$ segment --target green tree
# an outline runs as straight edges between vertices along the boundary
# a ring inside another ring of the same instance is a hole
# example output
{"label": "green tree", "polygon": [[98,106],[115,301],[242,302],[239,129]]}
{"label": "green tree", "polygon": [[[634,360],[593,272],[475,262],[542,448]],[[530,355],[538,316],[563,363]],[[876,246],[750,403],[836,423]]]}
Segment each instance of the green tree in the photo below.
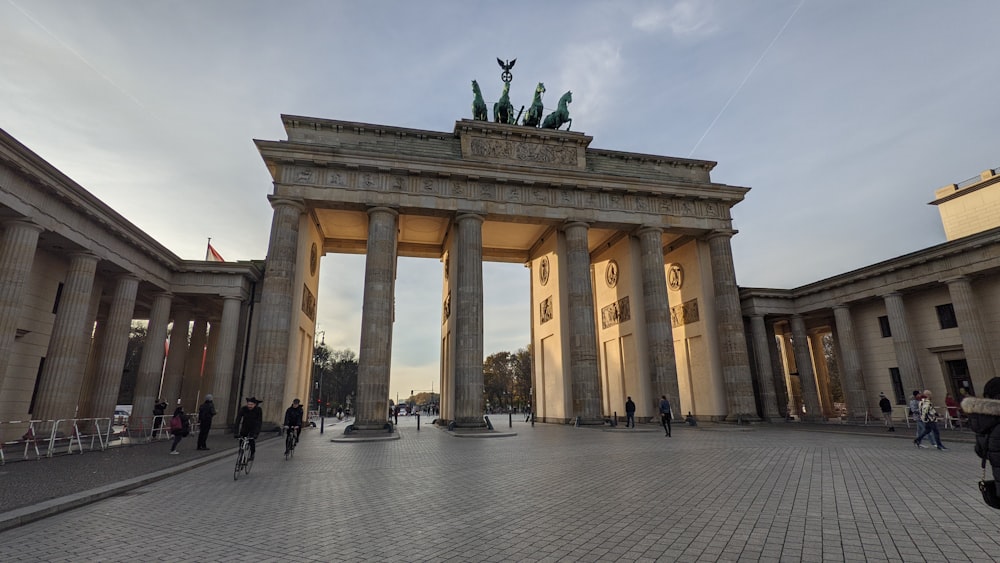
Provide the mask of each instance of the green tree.
{"label": "green tree", "polygon": [[313,406],[318,399],[322,401],[324,410],[331,409],[323,414],[331,412],[337,408],[347,408],[347,396],[356,397],[358,369],[358,361],[355,353],[350,349],[336,350],[329,349],[325,344],[314,346],[313,365]]}
{"label": "green tree", "polygon": [[520,410],[529,405],[530,401],[531,353],[526,347],[515,352],[503,351],[492,354],[485,359],[483,368],[484,378],[484,399],[489,406],[495,409],[503,409],[512,408]]}

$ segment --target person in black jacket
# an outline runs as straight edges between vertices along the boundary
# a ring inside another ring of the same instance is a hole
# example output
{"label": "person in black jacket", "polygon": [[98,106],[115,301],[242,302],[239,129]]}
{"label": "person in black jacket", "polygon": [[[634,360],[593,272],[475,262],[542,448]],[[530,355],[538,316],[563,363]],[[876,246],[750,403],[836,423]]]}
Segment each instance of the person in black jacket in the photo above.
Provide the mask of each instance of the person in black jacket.
{"label": "person in black jacket", "polygon": [[291,406],[286,410],[284,420],[284,426],[290,429],[295,427],[296,431],[296,443],[298,443],[299,436],[301,432],[304,413],[300,400],[296,398],[293,401]]}
{"label": "person in black jacket", "polygon": [[213,418],[217,412],[214,406],[213,395],[207,394],[204,402],[199,409],[198,413],[199,419],[199,432],[197,446],[197,450],[210,450],[207,446],[207,437],[211,428]]}
{"label": "person in black jacket", "polygon": [[254,459],[255,451],[255,441],[261,430],[263,419],[263,415],[262,410],[259,405],[262,401],[253,396],[246,398],[246,405],[239,409],[235,422],[236,433],[235,437],[240,438],[247,437],[251,438],[250,443],[250,460]]}
{"label": "person in black jacket", "polygon": [[636,406],[634,402],[629,395],[625,404],[626,420],[626,427],[627,429],[630,425],[634,430],[635,426],[635,418]]}
{"label": "person in black jacket", "polygon": [[892,405],[890,401],[883,392],[880,392],[879,406],[883,416],[884,423],[887,428],[887,431],[894,432],[895,430],[892,420]]}
{"label": "person in black jacket", "polygon": [[994,377],[985,384],[983,391],[984,398],[968,397],[961,402],[961,407],[968,418],[970,427],[976,434],[975,453],[991,465],[993,478],[996,482],[997,491],[1000,495],[1000,377]]}

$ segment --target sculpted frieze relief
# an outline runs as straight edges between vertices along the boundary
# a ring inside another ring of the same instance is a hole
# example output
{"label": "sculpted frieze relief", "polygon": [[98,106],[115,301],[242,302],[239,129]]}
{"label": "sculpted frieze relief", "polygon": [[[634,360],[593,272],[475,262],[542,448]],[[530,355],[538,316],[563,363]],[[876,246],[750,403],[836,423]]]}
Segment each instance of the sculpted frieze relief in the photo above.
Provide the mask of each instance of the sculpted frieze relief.
{"label": "sculpted frieze relief", "polygon": [[578,162],[578,152],[576,148],[515,141],[500,139],[474,138],[470,140],[470,152],[472,156],[494,159],[543,164],[552,164],[564,166],[576,166]]}
{"label": "sculpted frieze relief", "polygon": [[724,202],[660,195],[648,195],[615,191],[594,191],[573,187],[503,184],[485,181],[415,176],[377,172],[332,170],[315,167],[287,167],[283,175],[288,183],[302,185],[320,185],[329,187],[441,196],[478,200],[537,205],[553,205],[590,210],[629,211],[696,218],[725,219],[727,209]]}

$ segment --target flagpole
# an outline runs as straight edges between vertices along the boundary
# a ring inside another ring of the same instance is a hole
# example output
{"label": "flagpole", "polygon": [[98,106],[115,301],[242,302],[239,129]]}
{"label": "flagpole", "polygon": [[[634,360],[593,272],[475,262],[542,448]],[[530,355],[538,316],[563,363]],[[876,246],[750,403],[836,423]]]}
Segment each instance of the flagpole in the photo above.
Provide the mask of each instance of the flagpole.
{"label": "flagpole", "polygon": [[208,261],[209,260],[210,246],[211,237],[208,237],[208,241],[207,243],[205,257],[204,261]]}

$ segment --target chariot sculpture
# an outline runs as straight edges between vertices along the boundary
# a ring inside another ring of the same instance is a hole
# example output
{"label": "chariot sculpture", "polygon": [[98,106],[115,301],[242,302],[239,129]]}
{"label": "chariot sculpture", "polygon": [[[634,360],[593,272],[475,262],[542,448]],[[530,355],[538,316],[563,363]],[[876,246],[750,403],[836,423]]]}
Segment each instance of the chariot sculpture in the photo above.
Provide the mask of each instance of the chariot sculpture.
{"label": "chariot sculpture", "polygon": [[[504,84],[501,96],[493,106],[493,122],[517,126],[520,119],[520,125],[533,128],[558,129],[564,124],[568,124],[566,130],[570,130],[572,123],[567,105],[572,102],[572,94],[569,90],[559,100],[556,110],[543,117],[545,108],[541,98],[546,91],[544,83],[540,82],[536,86],[531,104],[526,114],[522,105],[516,116],[509,95],[510,87],[513,77],[510,71],[514,66],[516,59],[506,61],[496,58],[502,70],[501,79]],[[489,121],[488,110],[477,80],[472,80],[473,98],[472,108],[473,120],[482,121]]]}

